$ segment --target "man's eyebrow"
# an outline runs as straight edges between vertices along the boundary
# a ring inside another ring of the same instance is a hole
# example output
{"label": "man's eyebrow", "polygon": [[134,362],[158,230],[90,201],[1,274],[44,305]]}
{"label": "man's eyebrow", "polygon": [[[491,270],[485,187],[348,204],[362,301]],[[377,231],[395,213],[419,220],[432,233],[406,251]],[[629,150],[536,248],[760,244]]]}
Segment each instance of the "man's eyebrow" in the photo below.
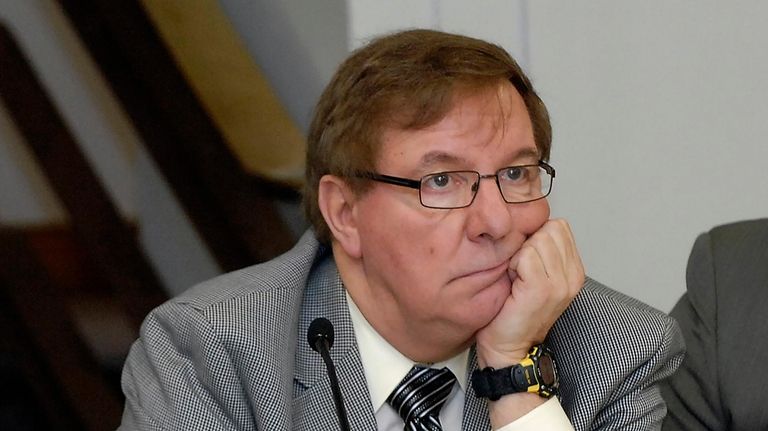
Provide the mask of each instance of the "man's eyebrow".
{"label": "man's eyebrow", "polygon": [[441,151],[432,151],[422,156],[419,165],[420,168],[428,168],[437,164],[447,164],[454,165],[465,164],[468,162],[462,157],[457,156]]}
{"label": "man's eyebrow", "polygon": [[[419,163],[419,169],[427,169],[435,165],[467,166],[468,162],[465,158],[441,151],[432,151],[422,156],[422,157]],[[533,159],[538,162],[540,156],[537,148],[526,147],[521,149],[514,153],[508,158],[504,158],[504,162],[513,164],[516,163],[522,159]]]}
{"label": "man's eyebrow", "polygon": [[534,148],[527,147],[520,150],[514,154],[511,160],[516,161],[522,159],[534,159],[538,161],[540,157],[538,149]]}

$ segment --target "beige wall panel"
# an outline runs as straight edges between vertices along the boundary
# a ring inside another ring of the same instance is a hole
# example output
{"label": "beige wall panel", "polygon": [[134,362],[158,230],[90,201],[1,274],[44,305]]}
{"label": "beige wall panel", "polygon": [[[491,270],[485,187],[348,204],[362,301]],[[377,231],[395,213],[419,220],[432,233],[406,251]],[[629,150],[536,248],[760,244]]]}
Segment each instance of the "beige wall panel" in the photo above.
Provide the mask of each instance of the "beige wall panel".
{"label": "beige wall panel", "polygon": [[216,0],[141,0],[144,6],[186,77],[207,111],[246,170],[275,180],[297,184],[302,180],[305,146],[304,137],[290,118],[248,52]]}

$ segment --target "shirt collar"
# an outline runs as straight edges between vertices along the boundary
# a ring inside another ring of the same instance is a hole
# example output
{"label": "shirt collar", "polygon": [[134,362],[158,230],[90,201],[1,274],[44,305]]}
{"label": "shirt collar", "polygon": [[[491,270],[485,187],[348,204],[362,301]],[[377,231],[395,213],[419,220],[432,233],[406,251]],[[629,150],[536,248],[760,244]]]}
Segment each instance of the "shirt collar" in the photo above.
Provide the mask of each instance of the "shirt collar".
{"label": "shirt collar", "polygon": [[[403,355],[385,340],[371,325],[363,315],[350,296],[346,293],[347,302],[355,334],[357,341],[374,411],[378,411],[385,402],[388,396],[416,363]],[[448,360],[429,365],[437,369],[448,367],[456,377],[462,390],[466,391],[468,358],[469,348]]]}

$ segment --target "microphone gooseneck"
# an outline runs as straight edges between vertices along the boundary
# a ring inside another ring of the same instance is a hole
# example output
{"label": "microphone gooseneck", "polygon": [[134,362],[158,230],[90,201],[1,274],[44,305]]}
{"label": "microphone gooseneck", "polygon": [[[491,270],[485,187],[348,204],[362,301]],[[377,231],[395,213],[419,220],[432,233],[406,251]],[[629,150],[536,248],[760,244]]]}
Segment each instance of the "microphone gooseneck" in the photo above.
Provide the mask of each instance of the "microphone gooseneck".
{"label": "microphone gooseneck", "polygon": [[308,343],[312,349],[319,353],[323,359],[327,369],[337,414],[339,421],[341,430],[345,431],[349,431],[350,427],[336,373],[335,367],[330,356],[329,351],[333,344],[334,338],[334,329],[332,323],[326,318],[321,317],[313,320],[308,328],[307,337]]}

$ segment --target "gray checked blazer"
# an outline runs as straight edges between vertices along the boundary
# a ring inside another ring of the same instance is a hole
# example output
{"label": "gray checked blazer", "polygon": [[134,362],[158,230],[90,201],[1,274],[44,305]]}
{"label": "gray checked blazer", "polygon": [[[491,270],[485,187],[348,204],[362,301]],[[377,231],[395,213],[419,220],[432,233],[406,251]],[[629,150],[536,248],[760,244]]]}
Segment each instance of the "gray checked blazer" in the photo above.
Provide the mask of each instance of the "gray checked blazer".
{"label": "gray checked blazer", "polygon": [[[342,285],[330,251],[320,245],[309,231],[291,251],[272,261],[224,275],[204,283],[157,308],[145,319],[139,340],[134,344],[124,367],[122,384],[126,399],[121,430],[338,430],[330,385],[320,356],[309,348],[305,335],[309,324],[315,317],[326,317],[335,325],[336,339],[332,351],[352,430],[376,430],[376,423]],[[561,380],[561,403],[576,429],[658,429],[666,411],[657,383],[671,375],[682,360],[684,342],[675,321],[662,313],[589,279],[581,292],[551,330],[548,341],[556,354]],[[470,388],[465,401],[463,425],[464,430],[490,430],[486,401],[476,398]],[[476,367],[474,354],[470,354],[470,371]]]}

